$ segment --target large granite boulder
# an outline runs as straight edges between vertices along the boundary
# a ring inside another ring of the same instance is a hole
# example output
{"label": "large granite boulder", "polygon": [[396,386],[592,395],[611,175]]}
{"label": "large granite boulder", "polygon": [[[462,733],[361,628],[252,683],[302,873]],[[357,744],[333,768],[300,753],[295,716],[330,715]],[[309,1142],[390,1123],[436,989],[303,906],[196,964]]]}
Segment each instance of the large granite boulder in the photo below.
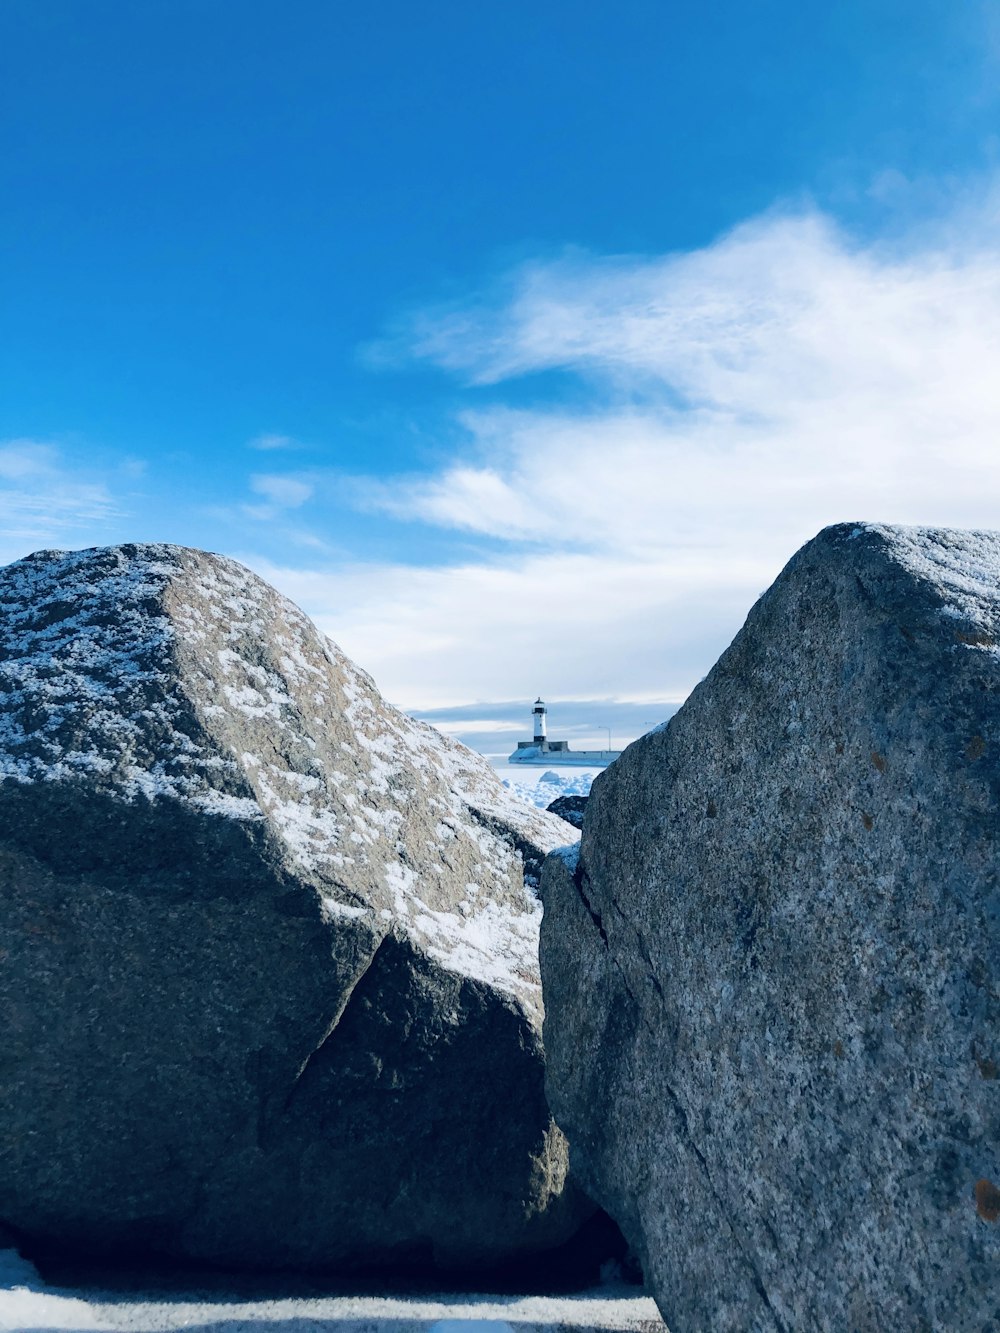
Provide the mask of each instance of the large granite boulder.
{"label": "large granite boulder", "polygon": [[234,561],[179,547],[133,545],[75,553],[41,552],[0,572],[0,1219],[23,1237],[107,1252],[152,1252],[236,1265],[485,1267],[563,1242],[582,1220],[580,1196],[567,1182],[566,1148],[544,1101],[537,943],[540,908],[532,885],[545,851],[574,835],[565,823],[515,800],[481,758],[387,705],[370,681],[294,606]]}
{"label": "large granite boulder", "polygon": [[549,858],[543,879],[542,969],[550,1104],[569,1138],[573,1171],[633,1241],[671,1333],[695,1330],[983,1330],[997,1327],[1000,1294],[1000,535],[853,525],[829,528],[800,551],[753,609],[736,640],[670,723],[637,741],[593,784],[580,847]]}

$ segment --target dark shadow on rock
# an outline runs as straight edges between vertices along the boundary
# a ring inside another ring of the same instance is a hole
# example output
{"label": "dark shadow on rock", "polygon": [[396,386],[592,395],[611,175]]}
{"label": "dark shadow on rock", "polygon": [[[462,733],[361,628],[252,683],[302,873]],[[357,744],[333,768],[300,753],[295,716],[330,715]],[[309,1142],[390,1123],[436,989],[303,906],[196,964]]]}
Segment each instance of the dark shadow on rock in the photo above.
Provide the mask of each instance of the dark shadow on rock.
{"label": "dark shadow on rock", "polygon": [[124,1255],[120,1263],[92,1259],[54,1246],[20,1245],[20,1252],[36,1267],[46,1285],[67,1292],[99,1292],[104,1303],[127,1303],[142,1294],[166,1303],[199,1300],[319,1299],[325,1297],[379,1294],[422,1297],[432,1294],[455,1297],[473,1291],[501,1296],[550,1295],[570,1296],[596,1288],[610,1267],[638,1290],[643,1279],[630,1255],[626,1241],[615,1222],[599,1209],[571,1240],[556,1249],[506,1265],[472,1273],[432,1271],[417,1257],[388,1274],[384,1269],[357,1269],[351,1274],[291,1271],[254,1272],[172,1262],[135,1262]]}

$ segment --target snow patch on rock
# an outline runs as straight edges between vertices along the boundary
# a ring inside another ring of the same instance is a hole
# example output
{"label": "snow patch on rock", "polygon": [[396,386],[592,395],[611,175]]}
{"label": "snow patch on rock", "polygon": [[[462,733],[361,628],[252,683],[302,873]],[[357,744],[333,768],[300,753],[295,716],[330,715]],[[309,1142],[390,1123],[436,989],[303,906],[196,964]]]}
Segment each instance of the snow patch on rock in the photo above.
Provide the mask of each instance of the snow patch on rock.
{"label": "snow patch on rock", "polygon": [[[370,881],[386,890],[375,912],[391,908],[398,927],[420,939],[441,965],[537,1000],[538,899],[523,883],[520,842],[547,850],[567,840],[566,824],[537,810],[540,800],[502,786],[484,759],[385,703],[372,682],[288,600],[232,559],[153,543],[77,552],[40,552],[0,572],[0,615],[4,628],[0,662],[0,783],[82,783],[121,802],[177,801],[207,815],[243,823],[280,839],[294,863],[316,884],[324,914],[345,919],[358,910],[355,896],[343,890],[344,874],[368,868]],[[459,854],[469,861],[466,878],[482,887],[460,914],[442,894],[445,862]],[[434,820],[415,829],[414,807],[430,807]],[[571,789],[561,782],[551,785],[553,796]]]}

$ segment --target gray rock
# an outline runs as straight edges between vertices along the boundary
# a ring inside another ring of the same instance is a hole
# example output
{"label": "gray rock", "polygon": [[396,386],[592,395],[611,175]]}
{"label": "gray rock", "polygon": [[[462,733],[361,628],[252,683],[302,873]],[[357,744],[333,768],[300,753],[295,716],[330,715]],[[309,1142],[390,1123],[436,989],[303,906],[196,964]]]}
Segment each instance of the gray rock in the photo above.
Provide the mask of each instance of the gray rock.
{"label": "gray rock", "polygon": [[0,1219],[23,1237],[105,1252],[161,1254],[252,1266],[488,1266],[565,1241],[589,1208],[567,1181],[566,1146],[544,1102],[537,945],[540,907],[530,882],[545,852],[572,835],[566,824],[512,798],[480,757],[388,706],[370,681],[290,603],[240,565],[214,555],[168,546],[127,546],[74,553],[42,552],[0,571]]}
{"label": "gray rock", "polygon": [[844,525],[826,530],[799,552],[755,607],[733,644],[671,722],[636,742],[594,783],[579,850],[548,858],[543,881],[542,969],[550,1104],[570,1141],[573,1170],[633,1241],[671,1333],[693,1330],[986,1330],[1000,1317],[1000,847],[1000,534]]}
{"label": "gray rock", "polygon": [[549,803],[546,808],[549,812],[557,815],[578,830],[582,829],[584,817],[589,796],[575,794],[561,796]]}

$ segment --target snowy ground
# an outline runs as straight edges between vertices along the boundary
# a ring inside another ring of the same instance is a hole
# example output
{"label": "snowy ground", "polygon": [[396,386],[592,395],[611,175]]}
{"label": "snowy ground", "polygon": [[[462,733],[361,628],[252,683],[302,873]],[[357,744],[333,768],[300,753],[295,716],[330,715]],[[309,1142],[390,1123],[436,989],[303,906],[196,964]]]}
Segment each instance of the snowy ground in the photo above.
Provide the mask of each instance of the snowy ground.
{"label": "snowy ground", "polygon": [[464,1294],[400,1296],[318,1295],[284,1295],[265,1299],[236,1292],[169,1290],[148,1293],[51,1287],[42,1282],[36,1270],[13,1250],[0,1251],[0,1329],[7,1333],[112,1333],[117,1330],[151,1333],[185,1330],[189,1333],[517,1333],[612,1333],[667,1333],[652,1300],[630,1287],[603,1286],[591,1292],[560,1296],[499,1296]]}

